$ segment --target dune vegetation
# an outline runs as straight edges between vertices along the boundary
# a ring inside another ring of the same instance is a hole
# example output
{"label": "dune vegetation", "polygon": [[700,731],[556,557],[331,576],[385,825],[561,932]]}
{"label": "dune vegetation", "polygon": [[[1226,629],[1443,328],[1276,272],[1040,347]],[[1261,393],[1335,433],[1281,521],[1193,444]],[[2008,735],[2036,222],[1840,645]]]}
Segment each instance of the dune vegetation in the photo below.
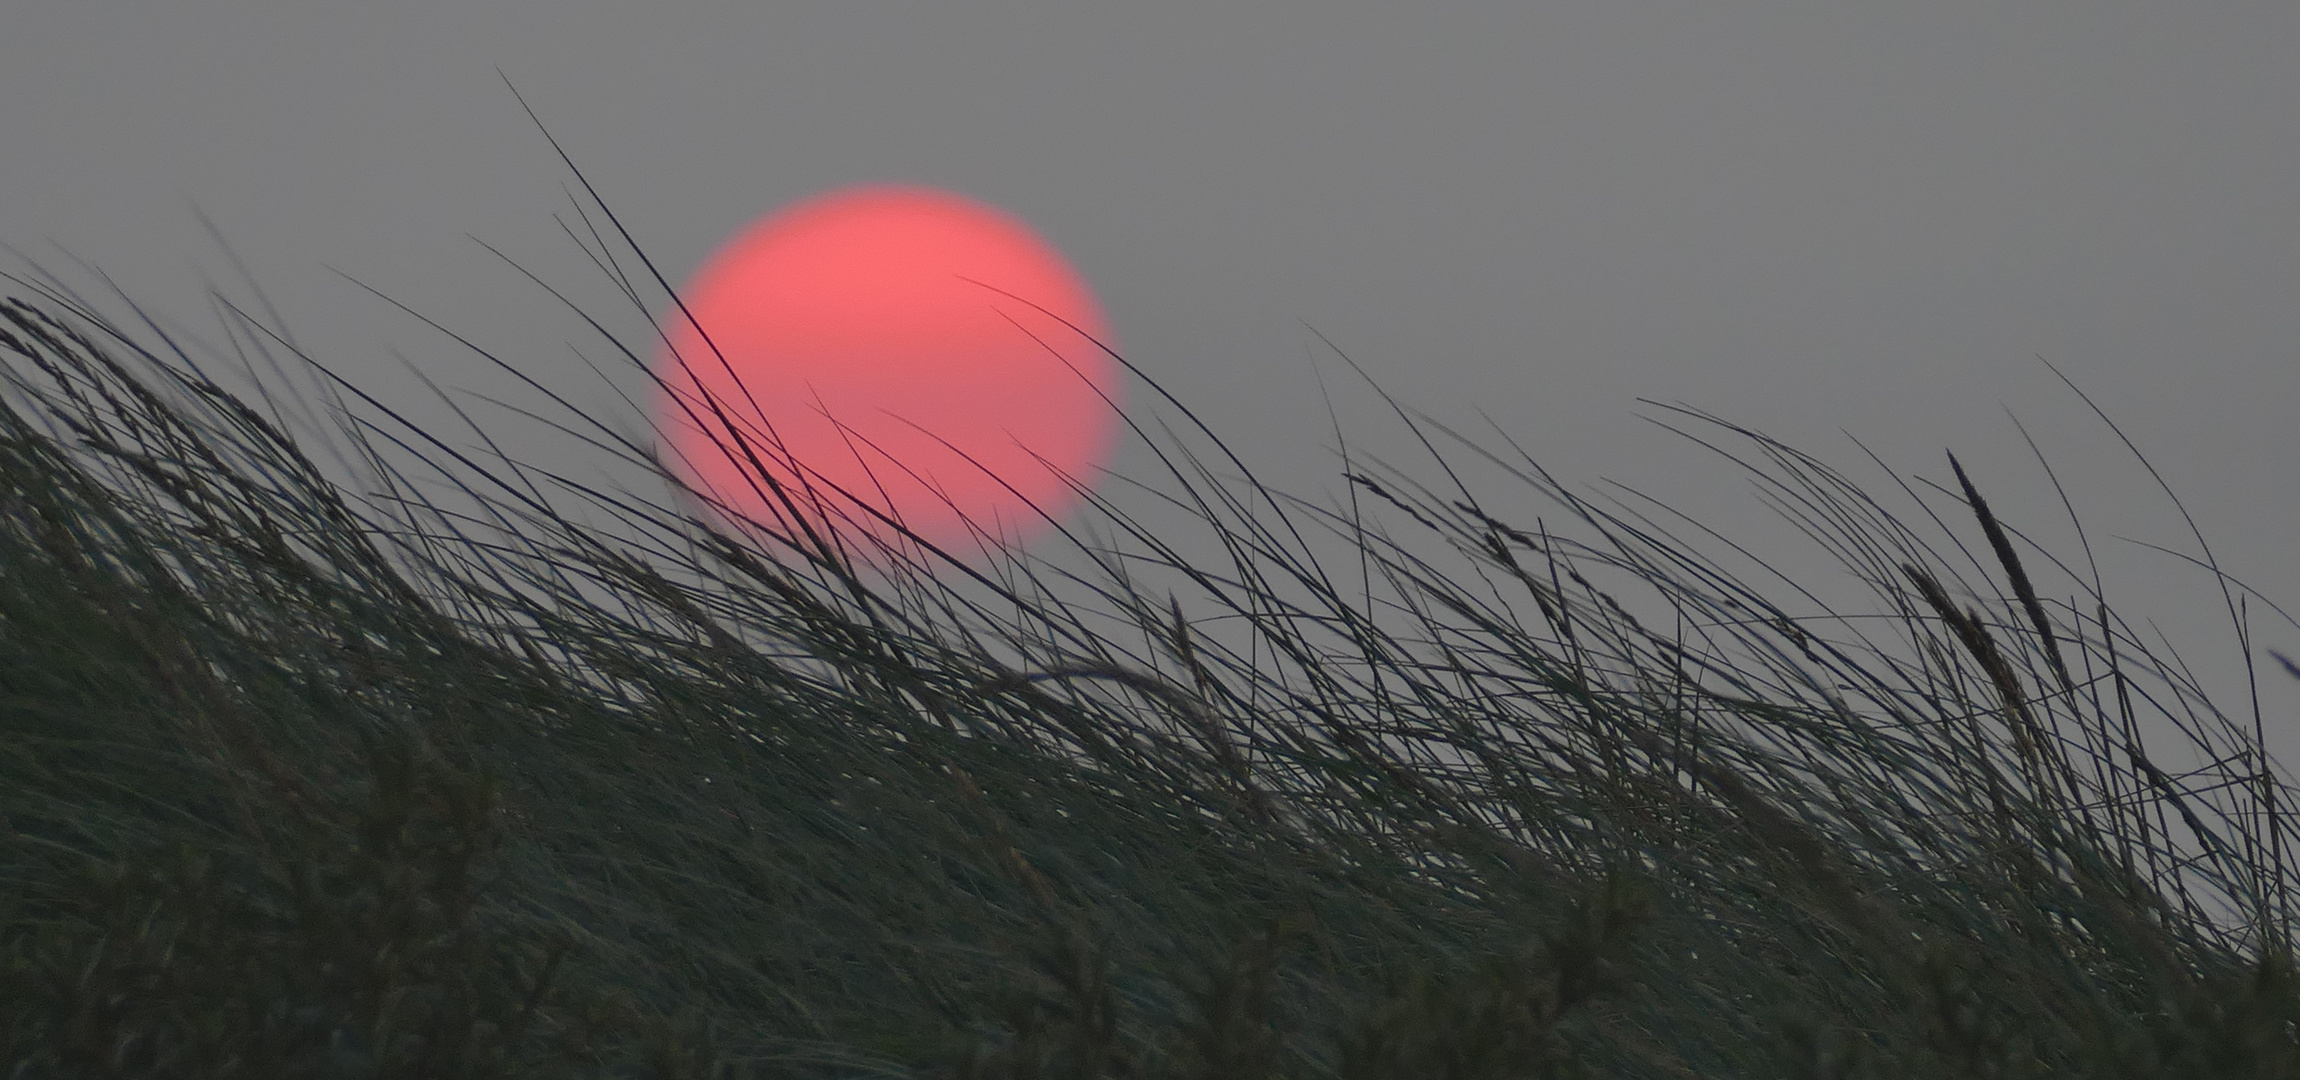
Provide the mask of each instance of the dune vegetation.
{"label": "dune vegetation", "polygon": [[[1408,417],[1443,460],[1476,461],[1549,509],[1522,520],[1470,485],[1345,458],[1349,498],[1328,506],[1269,490],[1170,399],[1135,415],[1162,464],[1155,521],[1093,495],[1054,556],[857,552],[836,533],[730,529],[675,506],[464,453],[374,407],[342,433],[384,481],[364,493],[329,481],[263,405],[225,391],[190,346],[37,275],[22,277],[0,319],[0,1067],[9,1077],[892,1076],[1007,1078],[2000,1077],[2300,1077],[2290,785],[2267,758],[2258,706],[2214,695],[2116,614],[2084,556],[2032,546],[1977,467],[1876,499],[1818,459],[1701,412],[1663,411],[1677,429],[1728,458],[1874,596],[1867,610],[1820,611],[1793,584],[1769,593],[1701,553],[1726,541],[1679,517],[1576,495],[1526,457]],[[429,464],[486,513],[435,506],[376,449],[382,439]],[[630,249],[598,242],[603,267],[660,285]],[[295,359],[260,320],[242,315],[233,339]],[[576,520],[579,504],[625,523],[615,536]]]}

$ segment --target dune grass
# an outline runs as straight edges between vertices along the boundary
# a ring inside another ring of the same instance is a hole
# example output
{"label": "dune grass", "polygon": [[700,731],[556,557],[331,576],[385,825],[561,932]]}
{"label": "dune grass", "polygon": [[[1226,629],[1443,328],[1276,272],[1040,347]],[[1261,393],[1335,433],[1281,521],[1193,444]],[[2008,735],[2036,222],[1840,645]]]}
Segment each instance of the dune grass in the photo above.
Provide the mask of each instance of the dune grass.
{"label": "dune grass", "polygon": [[[2031,546],[1963,468],[1900,517],[1821,461],[1709,415],[1665,411],[1678,430],[1743,464],[1762,492],[1874,591],[1873,611],[1822,612],[1791,584],[1771,598],[1698,551],[1725,541],[1655,506],[1601,505],[1567,491],[1533,462],[1414,419],[1442,460],[1477,461],[1550,509],[1512,521],[1441,469],[1436,484],[1352,458],[1342,507],[1295,501],[1259,484],[1173,401],[1142,427],[1166,467],[1155,524],[1096,497],[1064,558],[942,559],[915,546],[859,558],[831,536],[718,527],[689,512],[464,454],[383,411],[342,435],[376,467],[382,491],[352,494],[325,479],[279,424],[203,375],[196,349],[31,278],[0,311],[8,387],[0,423],[0,1061],[12,1076],[192,1076],[1711,1077],[2300,1077],[2289,785],[2266,757],[2258,715],[2226,711],[2112,612],[2096,574]],[[379,437],[419,456],[485,512],[437,507],[375,449]],[[628,523],[616,536],[577,521],[576,502]],[[761,452],[722,402],[730,452]],[[245,315],[234,339],[291,351]]]}

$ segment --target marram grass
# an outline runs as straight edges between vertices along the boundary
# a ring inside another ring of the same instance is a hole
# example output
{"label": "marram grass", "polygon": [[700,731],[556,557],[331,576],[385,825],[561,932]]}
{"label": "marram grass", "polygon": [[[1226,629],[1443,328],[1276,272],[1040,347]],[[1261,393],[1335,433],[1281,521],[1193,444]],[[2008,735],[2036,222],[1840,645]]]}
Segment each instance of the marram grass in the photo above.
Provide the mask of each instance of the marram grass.
{"label": "marram grass", "polygon": [[[1739,581],[1649,517],[1568,494],[1530,461],[1442,437],[1551,507],[1513,521],[1472,492],[1350,462],[1347,510],[1291,501],[1165,435],[1164,521],[1192,523],[1211,559],[1097,500],[1100,534],[1068,560],[1000,559],[961,574],[917,549],[861,561],[820,537],[735,534],[629,496],[556,486],[633,524],[614,538],[562,513],[547,475],[478,463],[411,428],[346,427],[385,481],[380,494],[339,491],[264,413],[219,388],[171,338],[128,330],[53,282],[22,284],[0,320],[0,1064],[11,1077],[893,1076],[1010,1078],[1999,1077],[2300,1077],[2300,988],[2293,971],[2292,791],[2264,755],[2257,716],[2227,714],[2113,614],[2097,582],[2031,546],[1961,464],[1921,524],[1906,524],[1822,462],[1708,416],[1671,413],[1683,431],[1742,462],[1778,506],[1875,591],[1869,620],[1801,610]],[[372,451],[371,431],[423,455],[493,516],[433,507]]]}

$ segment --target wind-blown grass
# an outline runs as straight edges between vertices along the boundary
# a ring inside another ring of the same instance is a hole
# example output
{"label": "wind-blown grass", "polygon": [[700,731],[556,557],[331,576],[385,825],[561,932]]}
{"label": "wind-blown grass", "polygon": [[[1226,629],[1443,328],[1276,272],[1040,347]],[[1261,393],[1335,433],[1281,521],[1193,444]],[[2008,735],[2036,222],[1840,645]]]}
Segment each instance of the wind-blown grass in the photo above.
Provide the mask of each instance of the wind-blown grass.
{"label": "wind-blown grass", "polygon": [[[1764,594],[1672,534],[1692,522],[1574,496],[1531,461],[1413,421],[1445,458],[1482,461],[1555,509],[1510,521],[1470,490],[1351,460],[1346,508],[1298,503],[1259,485],[1203,431],[1142,428],[1167,468],[1156,525],[1095,498],[1072,558],[950,561],[915,546],[861,560],[832,537],[727,530],[690,513],[462,454],[388,414],[346,430],[385,488],[357,497],[326,480],[280,426],[203,375],[193,348],[124,326],[49,280],[0,308],[8,384],[0,447],[0,1057],[16,1076],[942,1075],[979,1077],[2300,1076],[2287,783],[2267,760],[2258,716],[2231,718],[2111,612],[2100,583],[2029,546],[1961,466],[1908,523],[1819,460],[1700,412],[1664,412],[1677,429],[1743,464],[1774,503],[1875,591],[1877,610],[1840,615]],[[380,436],[459,485],[483,514],[437,507],[375,449]],[[2185,772],[2152,760],[2140,732],[2181,732],[2206,766]],[[696,403],[736,453],[763,452],[733,403]],[[621,538],[579,523],[554,498],[585,501],[630,523]],[[643,295],[599,236],[594,250],[636,303]],[[1186,523],[1220,556],[1183,556]]]}

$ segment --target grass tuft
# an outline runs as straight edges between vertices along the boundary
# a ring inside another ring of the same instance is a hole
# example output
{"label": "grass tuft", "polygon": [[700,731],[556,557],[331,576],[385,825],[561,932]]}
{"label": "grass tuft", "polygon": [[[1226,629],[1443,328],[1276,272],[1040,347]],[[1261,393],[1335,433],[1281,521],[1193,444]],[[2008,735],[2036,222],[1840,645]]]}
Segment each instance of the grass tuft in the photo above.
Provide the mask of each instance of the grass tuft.
{"label": "grass tuft", "polygon": [[[1773,599],[1667,531],[1695,525],[1635,496],[1606,506],[1566,491],[1535,463],[1402,413],[1443,465],[1443,486],[1353,458],[1344,508],[1306,504],[1260,485],[1175,401],[1181,429],[1139,427],[1167,471],[1140,487],[1156,524],[1101,494],[1060,556],[958,557],[904,541],[864,557],[834,530],[749,528],[456,450],[382,407],[341,432],[376,470],[372,493],[328,482],[282,426],[205,375],[190,344],[126,327],[49,279],[0,305],[0,1062],[10,1076],[742,1076],[1034,1078],[1977,1077],[2300,1076],[2300,1006],[2291,953],[2290,792],[2260,738],[2114,614],[2099,584],[2029,543],[1965,471],[1910,523],[1821,461],[1699,411],[1665,409],[1663,424],[1745,466],[1761,493],[1875,593],[1875,611],[1832,612],[1795,587]],[[637,259],[596,205],[575,232],[643,312]],[[762,436],[732,402],[693,402],[740,455]],[[231,309],[241,349],[292,353],[285,335]],[[421,494],[416,464],[453,484],[466,510]],[[626,523],[614,534],[578,522],[576,502]],[[1457,463],[1508,478],[1481,499]]]}

